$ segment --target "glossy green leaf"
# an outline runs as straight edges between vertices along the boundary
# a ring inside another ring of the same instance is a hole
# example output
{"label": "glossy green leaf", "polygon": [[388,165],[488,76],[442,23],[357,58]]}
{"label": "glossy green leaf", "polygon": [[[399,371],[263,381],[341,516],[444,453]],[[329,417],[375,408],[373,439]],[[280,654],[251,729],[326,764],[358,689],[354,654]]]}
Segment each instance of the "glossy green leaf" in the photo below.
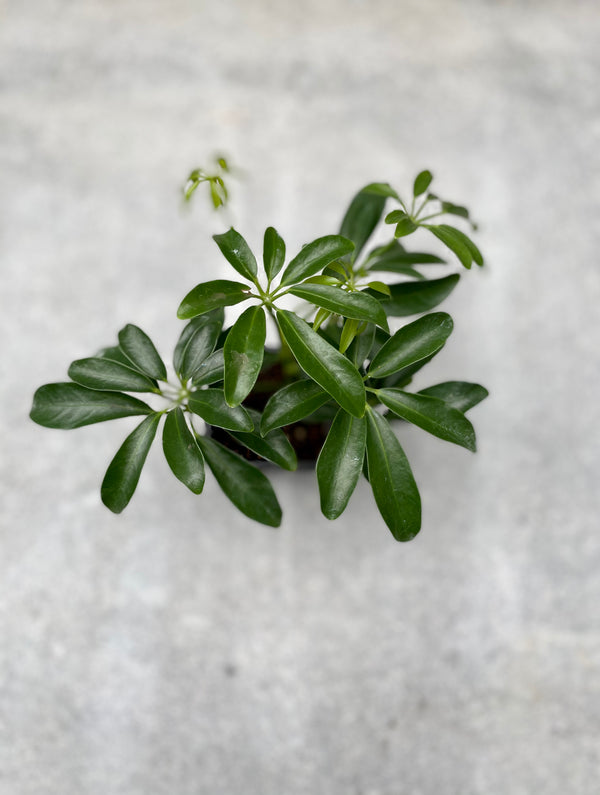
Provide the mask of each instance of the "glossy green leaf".
{"label": "glossy green leaf", "polygon": [[199,389],[192,393],[188,400],[188,406],[191,411],[198,415],[209,424],[228,430],[249,432],[253,430],[253,423],[247,412],[242,406],[230,407],[226,402],[223,390],[215,388]]}
{"label": "glossy green leaf", "polygon": [[361,190],[353,198],[344,216],[340,229],[340,235],[353,241],[355,245],[354,258],[357,257],[379,222],[381,218],[387,197],[369,190]]}
{"label": "glossy green leaf", "polygon": [[117,361],[99,357],[92,357],[74,361],[69,367],[68,374],[73,381],[85,387],[98,390],[109,391],[157,392],[157,385],[155,381],[129,366],[122,364]]}
{"label": "glossy green leaf", "polygon": [[260,431],[263,436],[267,434],[272,430],[301,420],[309,416],[320,407],[330,400],[330,395],[312,380],[299,380],[280,389],[269,398],[262,415]]}
{"label": "glossy green leaf", "polygon": [[219,235],[214,235],[213,238],[219,247],[223,255],[236,271],[245,278],[255,283],[257,272],[257,263],[253,253],[244,238],[235,229],[230,228],[227,232]]}
{"label": "glossy green leaf", "polygon": [[224,380],[224,353],[222,348],[215,351],[197,368],[192,379],[192,384],[194,387],[207,386]]}
{"label": "glossy green leaf", "polygon": [[263,306],[251,306],[237,320],[228,335],[224,345],[224,362],[225,366],[224,383],[224,392],[227,403],[231,406],[238,406],[252,390],[262,366],[266,333],[266,320]]}
{"label": "glossy green leaf", "polygon": [[319,308],[314,318],[312,326],[315,331],[318,331],[322,324],[331,317],[332,313],[324,308]]}
{"label": "glossy green leaf", "polygon": [[278,527],[281,522],[282,512],[270,482],[260,470],[236,454],[219,443],[206,437],[199,437],[198,442],[207,463],[224,493],[238,509],[250,518],[269,526]]}
{"label": "glossy green leaf", "polygon": [[366,440],[366,419],[353,417],[340,409],[336,415],[320,453],[316,465],[316,472],[319,489],[322,513],[329,519],[336,519],[344,511],[357,483],[362,471]]}
{"label": "glossy green leaf", "polygon": [[129,358],[135,367],[153,379],[162,380],[167,380],[167,371],[164,363],[150,338],[138,327],[132,324],[128,324],[118,333],[119,345],[124,354]]}
{"label": "glossy green leaf", "polygon": [[316,284],[308,284],[304,283],[290,289],[290,293],[314,304],[344,317],[373,322],[387,329],[388,327],[386,314],[379,301],[366,293],[358,292],[348,292],[338,287]]}
{"label": "glossy green leaf", "polygon": [[115,513],[120,513],[126,507],[134,493],[138,483],[142,469],[155,436],[162,413],[153,413],[144,420],[125,440],[108,467],[101,488],[101,499],[108,508]]}
{"label": "glossy green leaf", "polygon": [[317,273],[335,260],[353,251],[355,243],[338,235],[330,235],[319,238],[304,246],[301,250],[288,265],[282,275],[281,286],[286,286],[297,283]]}
{"label": "glossy green leaf", "polygon": [[345,353],[357,334],[361,325],[363,325],[363,321],[352,319],[347,319],[344,323],[340,339],[339,350],[341,353]]}
{"label": "glossy green leaf", "polygon": [[268,227],[265,232],[264,236],[263,255],[264,266],[267,277],[270,283],[276,277],[283,267],[285,260],[286,249],[285,242],[273,227]]}
{"label": "glossy green leaf", "polygon": [[[131,361],[123,352],[119,346],[111,346],[103,348],[95,354],[95,358],[100,358],[121,363],[127,366],[127,367],[137,369]],[[137,372],[141,372],[138,369]]]}
{"label": "glossy green leaf", "polygon": [[277,310],[277,319],[281,333],[301,368],[336,400],[341,407],[354,416],[360,417],[365,413],[365,391],[361,376],[350,361],[315,332],[306,322],[287,310]]}
{"label": "glossy green leaf", "polygon": [[451,227],[444,225],[423,225],[428,229],[454,253],[465,268],[470,269],[473,261],[473,255],[470,249],[460,237],[455,234],[455,230]]}
{"label": "glossy green leaf", "polygon": [[[380,293],[389,297],[391,297],[391,291],[389,286],[385,282],[375,280],[367,283],[367,287],[376,292]],[[418,278],[422,278],[421,275],[415,272]]]}
{"label": "glossy green leaf", "polygon": [[372,349],[375,337],[375,324],[368,324],[364,330],[354,339],[348,351],[347,355],[356,366],[360,368],[368,357]]}
{"label": "glossy green leaf", "polygon": [[414,282],[406,282],[390,285],[391,296],[390,300],[383,300],[382,305],[387,315],[394,317],[400,317],[423,313],[428,311],[440,304],[452,291],[456,286],[460,278],[459,274],[452,274],[443,278]]}
{"label": "glossy green leaf", "polygon": [[203,489],[205,478],[204,459],[196,441],[188,426],[182,409],[178,407],[168,413],[163,430],[162,444],[165,457],[170,468],[175,476],[195,494],[200,494]]}
{"label": "glossy green leaf", "polygon": [[369,480],[377,506],[386,524],[397,541],[409,541],[419,532],[421,525],[421,504],[419,492],[407,459],[400,444],[386,420],[378,413],[369,409],[367,413],[367,456]]}
{"label": "glossy green leaf", "polygon": [[250,287],[242,283],[225,280],[214,280],[199,284],[186,295],[178,309],[177,316],[181,319],[189,319],[212,311],[220,307],[234,305],[248,299]]}
{"label": "glossy green leaf", "polygon": [[368,371],[370,377],[381,378],[388,376],[409,365],[431,356],[441,350],[452,331],[453,325],[452,319],[447,313],[439,312],[427,315],[399,329],[380,349],[373,359]]}
{"label": "glossy green leaf", "polygon": [[401,418],[444,440],[457,444],[474,452],[476,448],[475,432],[472,425],[462,412],[448,405],[438,398],[421,394],[412,394],[399,389],[385,388],[377,390],[377,395],[381,402],[395,414]]}
{"label": "glossy green leaf", "polygon": [[414,197],[417,197],[421,195],[426,192],[433,179],[432,173],[428,170],[424,170],[419,173],[415,179],[414,183],[413,192]]}
{"label": "glossy green leaf", "polygon": [[318,274],[309,278],[302,283],[302,285],[312,284],[316,284],[334,286],[338,286],[343,283],[344,283],[338,276],[334,276],[322,274]]}
{"label": "glossy green leaf", "polygon": [[[297,456],[285,433],[279,429],[274,429],[263,437],[256,431],[248,433],[229,431],[230,435],[240,442],[250,450],[265,459],[289,471],[294,471],[297,467]],[[260,426],[261,416],[259,412],[248,409],[250,415],[256,429]]]}
{"label": "glossy green leaf", "polygon": [[174,362],[178,375],[185,381],[195,378],[197,373],[203,370],[204,363],[213,352],[222,329],[224,317],[223,308],[195,318],[188,324],[189,332],[184,336],[182,346],[176,349],[176,362]]}
{"label": "glossy green leaf", "polygon": [[122,393],[91,390],[76,383],[55,383],[42,386],[35,393],[30,416],[33,421],[45,427],[63,429],[73,429],[87,425],[123,417],[149,414],[153,413],[152,408],[136,398]]}
{"label": "glossy green leaf", "polygon": [[459,381],[451,381],[442,383],[420,390],[419,394],[438,398],[461,412],[465,412],[486,398],[489,394],[488,390],[478,384]]}

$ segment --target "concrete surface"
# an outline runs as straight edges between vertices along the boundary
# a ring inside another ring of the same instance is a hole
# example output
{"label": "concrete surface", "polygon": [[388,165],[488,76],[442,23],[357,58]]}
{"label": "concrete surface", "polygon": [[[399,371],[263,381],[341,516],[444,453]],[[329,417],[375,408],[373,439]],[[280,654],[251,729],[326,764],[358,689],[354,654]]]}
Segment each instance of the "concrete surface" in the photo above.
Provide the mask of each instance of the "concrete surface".
{"label": "concrete surface", "polygon": [[[254,2],[6,0],[0,6],[1,495],[0,574],[0,794],[16,795],[596,795],[600,769],[599,405],[600,11],[596,2],[359,2]],[[331,524],[321,517],[311,475],[273,477],[287,518],[276,532],[234,514],[211,481],[197,499],[171,478],[158,450],[151,455],[136,497],[123,515],[115,518],[100,504],[98,483],[129,422],[66,433],[40,429],[26,419],[35,386],[64,378],[69,362],[108,343],[126,321],[142,325],[167,355],[180,329],[174,311],[187,289],[210,274],[226,273],[209,236],[224,227],[201,200],[182,213],[177,192],[189,170],[220,148],[244,169],[229,217],[258,249],[265,225],[275,224],[292,250],[311,237],[333,231],[352,192],[370,179],[390,180],[402,190],[423,166],[436,172],[438,192],[475,207],[490,268],[468,275],[445,306],[457,319],[454,338],[422,378],[422,384],[458,377],[485,383],[493,397],[472,412],[480,445],[476,456],[410,429],[402,436],[424,497],[424,531],[411,545],[397,545],[372,510],[367,489],[357,491],[347,517]]]}

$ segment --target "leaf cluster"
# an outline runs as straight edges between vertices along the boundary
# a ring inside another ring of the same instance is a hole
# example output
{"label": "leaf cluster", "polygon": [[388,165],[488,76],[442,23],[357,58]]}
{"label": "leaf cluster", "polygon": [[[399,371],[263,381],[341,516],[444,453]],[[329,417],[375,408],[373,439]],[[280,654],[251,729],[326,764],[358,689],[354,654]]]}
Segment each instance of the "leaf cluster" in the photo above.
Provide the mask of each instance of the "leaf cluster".
{"label": "leaf cluster", "polygon": [[[362,474],[368,480],[379,512],[396,540],[411,540],[421,528],[421,505],[418,487],[397,435],[400,421],[409,422],[438,437],[474,452],[475,432],[465,413],[487,395],[485,388],[469,382],[449,381],[415,392],[406,391],[414,374],[440,353],[452,331],[453,321],[446,312],[432,311],[452,292],[460,277],[456,273],[430,278],[428,268],[439,269],[445,262],[435,254],[408,250],[400,241],[421,227],[432,233],[467,267],[484,264],[479,250],[463,231],[445,224],[427,223],[444,212],[470,220],[467,209],[441,200],[429,192],[432,176],[424,170],[415,179],[411,203],[405,203],[388,183],[370,183],[353,197],[337,234],[323,236],[306,244],[288,262],[284,240],[272,226],[265,230],[261,266],[246,240],[233,228],[213,238],[237,278],[198,283],[181,301],[177,314],[186,323],[175,346],[169,371],[150,338],[138,326],[128,325],[118,334],[118,344],[70,364],[68,382],[42,385],[34,396],[31,418],[45,427],[69,429],[126,416],[144,416],[140,424],[127,436],[108,467],[101,488],[102,501],[114,512],[121,512],[130,501],[161,421],[163,454],[174,476],[196,495],[202,493],[207,467],[234,506],[251,518],[271,526],[280,525],[282,511],[265,471],[212,436],[211,428],[219,428],[255,457],[293,472],[298,460],[287,434],[290,425],[330,417],[330,426],[315,467],[323,515],[332,520],[343,514]],[[272,393],[257,412],[253,398],[275,359],[287,375],[284,385]],[[388,199],[401,206],[385,215],[385,223],[396,225],[393,239],[364,253],[367,244],[382,221]],[[267,324],[274,323],[282,344],[275,354],[266,348]],[[203,180],[219,186],[218,179],[193,171],[186,189],[189,197]],[[163,407],[155,409],[135,395],[146,392],[162,399]],[[227,326],[225,308],[246,303],[233,324]],[[389,318],[419,317],[393,331]],[[292,312],[283,299],[292,296],[300,305]],[[372,277],[377,274],[393,274],[393,283]]]}

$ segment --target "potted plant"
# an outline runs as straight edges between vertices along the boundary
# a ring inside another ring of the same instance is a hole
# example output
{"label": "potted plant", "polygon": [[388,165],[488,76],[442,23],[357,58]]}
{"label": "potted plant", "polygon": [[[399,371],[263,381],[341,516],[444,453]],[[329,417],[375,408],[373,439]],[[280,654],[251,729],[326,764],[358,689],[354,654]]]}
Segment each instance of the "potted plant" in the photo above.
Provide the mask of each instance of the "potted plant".
{"label": "potted plant", "polygon": [[[171,372],[148,336],[136,325],[127,325],[118,333],[118,344],[70,364],[67,382],[46,384],[35,392],[30,418],[42,426],[67,429],[138,414],[144,419],[126,438],[108,467],[100,490],[104,504],[117,514],[127,506],[136,488],[146,458],[161,423],[163,452],[174,475],[196,495],[202,492],[208,467],[231,502],[246,515],[267,525],[279,526],[282,512],[262,461],[295,471],[299,459],[313,459],[323,515],[332,520],[342,515],[361,475],[368,479],[378,510],[397,541],[411,540],[422,526],[419,490],[397,436],[402,421],[411,422],[436,436],[475,451],[475,432],[464,413],[488,395],[481,385],[459,381],[443,382],[415,392],[408,391],[413,375],[442,350],[454,325],[449,314],[434,310],[460,281],[457,273],[438,275],[445,262],[436,254],[408,249],[404,240],[421,227],[439,240],[464,268],[484,264],[480,250],[463,230],[439,220],[451,214],[474,227],[465,207],[441,200],[430,191],[432,173],[423,170],[415,179],[411,199],[405,202],[388,183],[371,183],[354,195],[337,233],[314,239],[288,260],[284,240],[272,226],[265,231],[261,267],[243,237],[233,227],[213,239],[236,273],[235,278],[210,280],[197,285],[182,299],[177,315],[186,322],[174,350]],[[215,208],[227,201],[227,162],[220,157],[218,174],[193,171],[183,192],[188,200],[201,183],[208,183]],[[382,221],[393,228],[384,244],[367,246]],[[267,322],[276,328],[281,342],[276,349],[265,347]],[[227,319],[227,306],[243,309],[234,323]],[[393,205],[384,217],[387,202]]]}

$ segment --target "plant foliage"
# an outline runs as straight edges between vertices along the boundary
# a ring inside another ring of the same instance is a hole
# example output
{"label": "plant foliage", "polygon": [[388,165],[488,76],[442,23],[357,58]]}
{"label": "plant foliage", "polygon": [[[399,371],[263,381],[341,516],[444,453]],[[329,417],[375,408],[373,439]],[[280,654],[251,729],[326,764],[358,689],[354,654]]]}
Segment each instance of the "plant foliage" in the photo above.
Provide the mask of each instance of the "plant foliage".
{"label": "plant foliage", "polygon": [[[272,226],[265,229],[262,267],[243,236],[233,228],[214,236],[215,244],[236,273],[235,278],[210,280],[196,285],[181,301],[177,316],[186,322],[174,349],[170,371],[147,334],[129,323],[118,333],[118,344],[70,364],[68,382],[43,385],[35,393],[30,418],[45,427],[67,429],[128,416],[144,416],[140,424],[127,436],[108,467],[101,489],[102,502],[115,513],[124,510],[132,496],[161,421],[163,455],[176,478],[196,495],[202,493],[208,469],[231,502],[249,517],[272,527],[281,524],[281,509],[266,472],[249,459],[266,460],[290,472],[297,468],[297,456],[286,431],[296,423],[326,423],[328,431],[315,467],[323,515],[332,520],[343,514],[361,476],[367,477],[378,510],[396,540],[411,540],[421,528],[421,504],[418,487],[398,437],[402,420],[473,452],[476,432],[464,413],[488,396],[484,386],[453,380],[413,392],[407,390],[413,375],[442,350],[454,329],[452,318],[446,312],[432,311],[456,288],[460,274],[439,272],[446,264],[440,254],[406,248],[406,239],[420,229],[434,238],[465,268],[484,265],[481,252],[465,231],[438,219],[450,215],[475,228],[465,207],[441,200],[429,190],[434,176],[424,170],[415,177],[412,198],[406,203],[388,183],[371,183],[354,195],[337,234],[322,236],[305,245],[286,263],[285,241]],[[216,174],[197,169],[191,173],[183,193],[188,201],[201,183],[207,183],[214,208],[225,205],[228,195],[223,176],[230,170],[225,158],[216,158]],[[279,350],[265,348],[268,321],[273,323],[281,338]],[[274,368],[285,374],[284,383],[265,391],[264,386]],[[383,244],[368,246],[377,231],[384,230],[393,224],[393,235]],[[158,409],[134,396],[141,392],[160,397],[162,404]],[[245,303],[234,322],[227,321],[224,308]],[[283,299],[291,295],[298,304],[294,312]],[[255,407],[258,393],[264,398],[259,412]],[[401,326],[396,319],[417,315]],[[388,201],[394,205],[384,216]]]}

